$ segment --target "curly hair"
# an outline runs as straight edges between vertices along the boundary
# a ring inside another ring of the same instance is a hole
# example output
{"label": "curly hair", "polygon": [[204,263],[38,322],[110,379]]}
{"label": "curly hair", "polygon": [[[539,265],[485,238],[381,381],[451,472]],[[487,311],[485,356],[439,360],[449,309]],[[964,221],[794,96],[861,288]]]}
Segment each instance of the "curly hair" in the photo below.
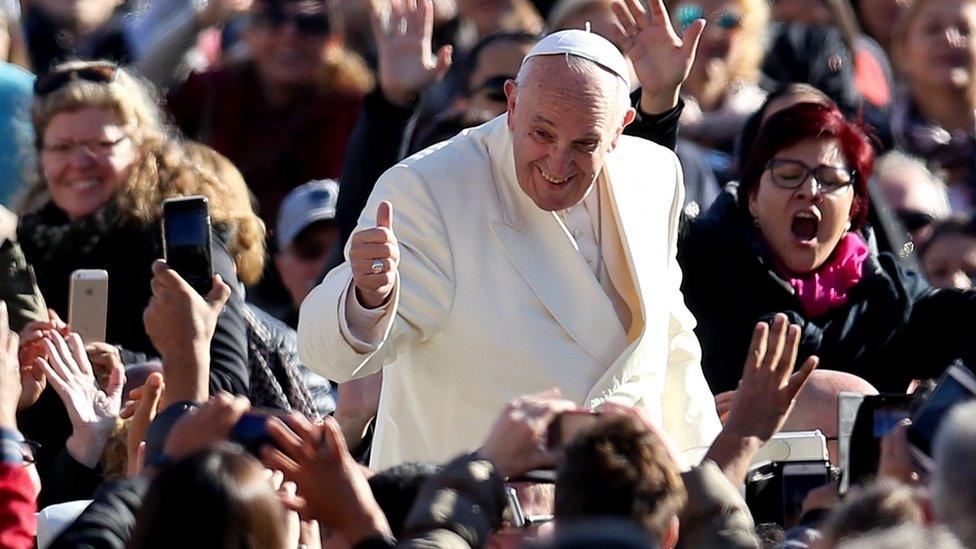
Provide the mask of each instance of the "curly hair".
{"label": "curly hair", "polygon": [[252,285],[260,280],[266,260],[266,228],[264,222],[255,214],[255,198],[247,186],[243,176],[230,160],[210,147],[193,141],[189,141],[185,144],[187,153],[193,164],[214,177],[214,186],[207,195],[210,202],[210,213],[215,223],[221,224],[228,234],[227,246],[237,268],[240,280],[247,285]]}
{"label": "curly hair", "polygon": [[[42,96],[36,96],[31,112],[36,134],[36,146],[40,149],[45,128],[57,114],[93,107],[106,109],[114,115],[135,145],[138,152],[137,159],[114,199],[123,216],[146,223],[160,219],[162,201],[169,198],[203,194],[209,199],[211,215],[215,224],[222,225],[227,231],[228,248],[235,261],[241,281],[250,285],[259,280],[265,263],[265,226],[254,212],[251,195],[241,175],[230,161],[215,151],[199,144],[187,145],[175,137],[164,122],[159,107],[159,99],[153,88],[125,69],[117,67],[112,82],[99,82],[78,78],[69,80],[62,86]],[[56,66],[51,72],[78,70],[96,66],[116,66],[109,62],[70,61]],[[40,195],[47,191],[42,170],[38,170],[42,178],[33,194]]]}
{"label": "curly hair", "polygon": [[[132,169],[115,196],[115,201],[124,215],[147,223],[160,217],[162,199],[197,194],[210,195],[210,189],[215,185],[214,178],[191,164],[180,141],[172,137],[165,124],[159,108],[159,98],[151,86],[121,67],[116,67],[115,77],[109,82],[98,82],[80,78],[70,79],[62,86],[42,96],[35,96],[31,111],[37,148],[41,149],[45,128],[56,115],[93,107],[106,109],[114,115],[136,147],[138,154]],[[108,61],[70,61],[54,66],[51,73],[85,69],[94,66],[116,66]],[[43,170],[39,170],[41,184],[45,184]]]}

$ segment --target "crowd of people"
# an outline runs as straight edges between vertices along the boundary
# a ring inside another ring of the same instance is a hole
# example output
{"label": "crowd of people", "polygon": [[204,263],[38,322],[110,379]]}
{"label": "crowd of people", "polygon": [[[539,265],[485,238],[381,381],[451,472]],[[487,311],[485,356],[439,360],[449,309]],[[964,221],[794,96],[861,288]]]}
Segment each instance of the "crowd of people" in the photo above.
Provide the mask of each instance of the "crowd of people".
{"label": "crowd of people", "polygon": [[[976,547],[976,402],[950,407],[924,448],[911,424],[947,370],[976,368],[976,0],[2,0],[0,15],[0,548],[204,547],[306,549],[316,547]],[[211,279],[202,290],[166,260],[164,200],[198,196],[209,206]],[[101,338],[72,325],[79,269],[107,273]],[[867,426],[849,402],[902,402],[904,406]]]}

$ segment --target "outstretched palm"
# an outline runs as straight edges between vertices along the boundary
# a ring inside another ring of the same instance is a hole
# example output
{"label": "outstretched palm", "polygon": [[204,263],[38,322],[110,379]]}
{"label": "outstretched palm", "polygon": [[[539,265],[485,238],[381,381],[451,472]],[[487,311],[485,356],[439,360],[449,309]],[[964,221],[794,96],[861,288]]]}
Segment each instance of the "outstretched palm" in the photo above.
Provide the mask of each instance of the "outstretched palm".
{"label": "outstretched palm", "polygon": [[377,0],[370,2],[370,17],[373,34],[377,45],[379,64],[379,79],[381,88],[387,99],[398,104],[406,104],[423,89],[441,79],[450,67],[452,48],[444,45],[438,52],[436,58],[432,52],[433,9],[432,0],[390,0],[389,5],[389,16],[384,18]]}
{"label": "outstretched palm", "polygon": [[705,21],[700,19],[691,24],[680,37],[675,32],[662,0],[649,0],[650,10],[643,8],[638,0],[625,0],[626,5],[614,4],[613,9],[620,23],[623,40],[624,53],[633,61],[636,74],[642,87],[642,108],[648,112],[659,112],[669,109],[675,104],[680,87],[691,71],[699,41],[705,26]]}

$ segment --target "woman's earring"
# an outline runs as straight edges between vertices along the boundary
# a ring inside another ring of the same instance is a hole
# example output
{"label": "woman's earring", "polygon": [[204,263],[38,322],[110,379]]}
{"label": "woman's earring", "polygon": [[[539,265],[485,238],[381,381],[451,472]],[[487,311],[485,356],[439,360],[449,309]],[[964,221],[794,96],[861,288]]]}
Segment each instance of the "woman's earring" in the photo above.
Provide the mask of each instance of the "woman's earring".
{"label": "woman's earring", "polygon": [[758,218],[759,217],[754,217],[753,220],[753,225],[757,228],[761,227],[760,226],[760,222]]}

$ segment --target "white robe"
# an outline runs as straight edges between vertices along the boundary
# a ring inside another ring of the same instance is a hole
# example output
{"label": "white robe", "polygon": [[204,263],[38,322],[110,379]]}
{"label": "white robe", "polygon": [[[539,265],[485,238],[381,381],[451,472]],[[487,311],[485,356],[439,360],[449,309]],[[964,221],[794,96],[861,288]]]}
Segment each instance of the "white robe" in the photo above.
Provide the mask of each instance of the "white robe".
{"label": "white robe", "polygon": [[348,262],[334,269],[303,303],[299,326],[299,350],[304,364],[338,383],[384,370],[371,465],[380,468],[411,460],[443,461],[479,446],[505,404],[518,396],[558,386],[565,397],[590,408],[608,400],[641,406],[687,451],[707,448],[720,429],[711,394],[702,374],[693,317],[684,305],[675,250],[683,193],[680,166],[672,152],[647,141],[623,136],[607,159],[603,174],[604,252],[613,286],[630,306],[633,320],[626,329],[556,213],[539,210],[516,181],[511,135],[504,115],[412,157],[387,171],[378,182],[359,221],[360,228],[374,227],[377,206],[383,199],[394,203],[393,229],[400,244],[399,281],[380,343],[359,353],[344,336],[346,296],[353,276]]}

